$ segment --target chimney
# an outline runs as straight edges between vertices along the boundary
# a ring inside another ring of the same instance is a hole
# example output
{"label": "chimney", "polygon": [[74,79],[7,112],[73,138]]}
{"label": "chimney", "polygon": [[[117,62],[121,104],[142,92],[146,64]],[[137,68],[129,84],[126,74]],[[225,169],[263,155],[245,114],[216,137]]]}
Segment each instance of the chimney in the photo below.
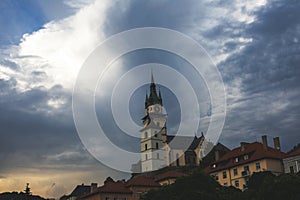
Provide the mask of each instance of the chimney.
{"label": "chimney", "polygon": [[242,142],[240,143],[241,151],[244,151],[246,146],[248,143],[244,142]]}
{"label": "chimney", "polygon": [[262,141],[264,149],[267,150],[268,146],[267,140],[267,136],[265,135],[262,136]]}
{"label": "chimney", "polygon": [[220,158],[220,154],[218,150],[215,150],[215,161],[218,161]]}
{"label": "chimney", "polygon": [[280,151],[281,150],[279,137],[274,137],[276,138],[273,138],[274,143],[274,147],[275,149]]}
{"label": "chimney", "polygon": [[96,191],[97,187],[97,183],[91,183],[91,192],[92,192]]}

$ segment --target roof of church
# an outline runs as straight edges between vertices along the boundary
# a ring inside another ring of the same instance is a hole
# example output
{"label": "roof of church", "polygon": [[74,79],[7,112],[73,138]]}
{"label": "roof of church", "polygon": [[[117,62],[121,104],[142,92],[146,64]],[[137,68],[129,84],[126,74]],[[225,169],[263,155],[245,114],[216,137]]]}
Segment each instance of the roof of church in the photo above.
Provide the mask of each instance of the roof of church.
{"label": "roof of church", "polygon": [[168,135],[167,137],[167,141],[166,141],[168,145],[169,145],[171,149],[184,149],[182,148],[188,146],[188,149],[186,150],[194,150],[198,147],[204,136],[199,137],[199,138],[195,136],[194,137],[188,136],[176,136]]}

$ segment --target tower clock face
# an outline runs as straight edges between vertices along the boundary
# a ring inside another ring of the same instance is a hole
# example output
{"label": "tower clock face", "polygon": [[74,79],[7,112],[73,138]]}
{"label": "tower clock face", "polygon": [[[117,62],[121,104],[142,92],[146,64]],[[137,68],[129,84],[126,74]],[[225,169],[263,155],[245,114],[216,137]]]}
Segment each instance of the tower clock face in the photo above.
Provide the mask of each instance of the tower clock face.
{"label": "tower clock face", "polygon": [[159,112],[160,110],[159,106],[155,106],[154,109],[155,112]]}

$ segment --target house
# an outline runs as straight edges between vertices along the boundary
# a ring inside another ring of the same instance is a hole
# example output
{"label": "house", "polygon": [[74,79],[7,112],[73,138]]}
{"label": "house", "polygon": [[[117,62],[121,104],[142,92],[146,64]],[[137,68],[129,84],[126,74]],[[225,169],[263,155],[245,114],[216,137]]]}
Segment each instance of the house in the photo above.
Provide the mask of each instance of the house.
{"label": "house", "polygon": [[300,147],[299,147],[294,150],[288,153],[286,157],[283,160],[284,168],[284,172],[286,173],[290,173],[294,174],[295,173],[299,173],[300,171]]}
{"label": "house", "polygon": [[274,138],[274,148],[268,146],[267,141],[267,136],[262,136],[262,143],[257,142],[249,143],[242,142],[240,146],[227,153],[222,157],[217,160],[205,169],[205,171],[216,179],[221,185],[228,186],[233,186],[237,188],[242,190],[246,189],[249,178],[253,173],[258,172],[265,171],[269,171],[276,175],[283,173],[283,166],[282,159],[287,155],[280,151],[280,145],[278,137]]}
{"label": "house", "polygon": [[64,195],[64,196],[60,198],[62,199],[71,200],[75,200],[79,197],[85,194],[88,194],[92,192],[97,188],[97,183],[92,183],[91,185],[87,185],[81,184],[82,185],[77,185],[73,191],[68,195]]}
{"label": "house", "polygon": [[159,188],[163,185],[171,184],[175,182],[178,177],[188,176],[184,173],[174,170],[169,170],[161,174],[153,175],[150,173],[145,174],[141,174],[134,176],[127,181],[123,180],[115,181],[111,178],[107,178],[104,182],[104,185],[99,187],[92,192],[85,194],[78,198],[78,200],[139,200],[141,196],[146,193],[150,190]]}
{"label": "house", "polygon": [[187,176],[188,175],[184,173],[179,171],[174,170],[170,170],[164,173],[160,174],[159,173],[156,177],[155,175],[155,181],[161,185],[169,185],[175,183],[175,182],[178,178]]}
{"label": "house", "polygon": [[154,177],[150,176],[140,175],[141,176],[136,176],[132,178],[127,181],[126,186],[133,192],[132,196],[132,200],[136,200],[140,199],[140,196],[145,193],[152,189],[156,189],[160,187],[160,184],[155,181]]}
{"label": "house", "polygon": [[106,182],[103,186],[99,187],[94,191],[88,194],[86,194],[80,197],[78,200],[132,200],[132,196],[133,192],[130,189],[126,187],[126,185],[125,181],[121,180],[119,181],[113,182],[115,181]]}
{"label": "house", "polygon": [[78,200],[136,200],[140,199],[140,196],[146,192],[147,192],[152,189],[156,189],[160,187],[160,184],[155,181],[154,177],[150,177],[143,175],[139,175],[141,176],[136,176],[132,178],[127,181],[123,180],[115,181],[111,179],[109,181],[105,181],[103,186],[99,187],[94,191],[90,193],[84,195],[79,198]]}

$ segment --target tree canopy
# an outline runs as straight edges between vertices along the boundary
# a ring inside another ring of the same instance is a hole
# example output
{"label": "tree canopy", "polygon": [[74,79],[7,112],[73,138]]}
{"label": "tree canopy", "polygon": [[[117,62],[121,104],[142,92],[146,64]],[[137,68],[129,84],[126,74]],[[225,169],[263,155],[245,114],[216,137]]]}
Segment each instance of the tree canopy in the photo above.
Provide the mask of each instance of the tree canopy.
{"label": "tree canopy", "polygon": [[288,174],[283,174],[279,176],[276,176],[269,172],[254,173],[249,180],[248,189],[243,192],[240,190],[233,187],[226,187],[222,186],[208,175],[199,172],[195,172],[190,176],[178,179],[174,184],[165,186],[159,189],[150,191],[140,198],[143,200],[153,200],[162,199],[166,200],[170,199],[175,200],[183,200],[187,199],[192,200],[238,200],[242,199],[249,200],[274,200],[278,199],[291,200],[300,200],[300,176]]}

